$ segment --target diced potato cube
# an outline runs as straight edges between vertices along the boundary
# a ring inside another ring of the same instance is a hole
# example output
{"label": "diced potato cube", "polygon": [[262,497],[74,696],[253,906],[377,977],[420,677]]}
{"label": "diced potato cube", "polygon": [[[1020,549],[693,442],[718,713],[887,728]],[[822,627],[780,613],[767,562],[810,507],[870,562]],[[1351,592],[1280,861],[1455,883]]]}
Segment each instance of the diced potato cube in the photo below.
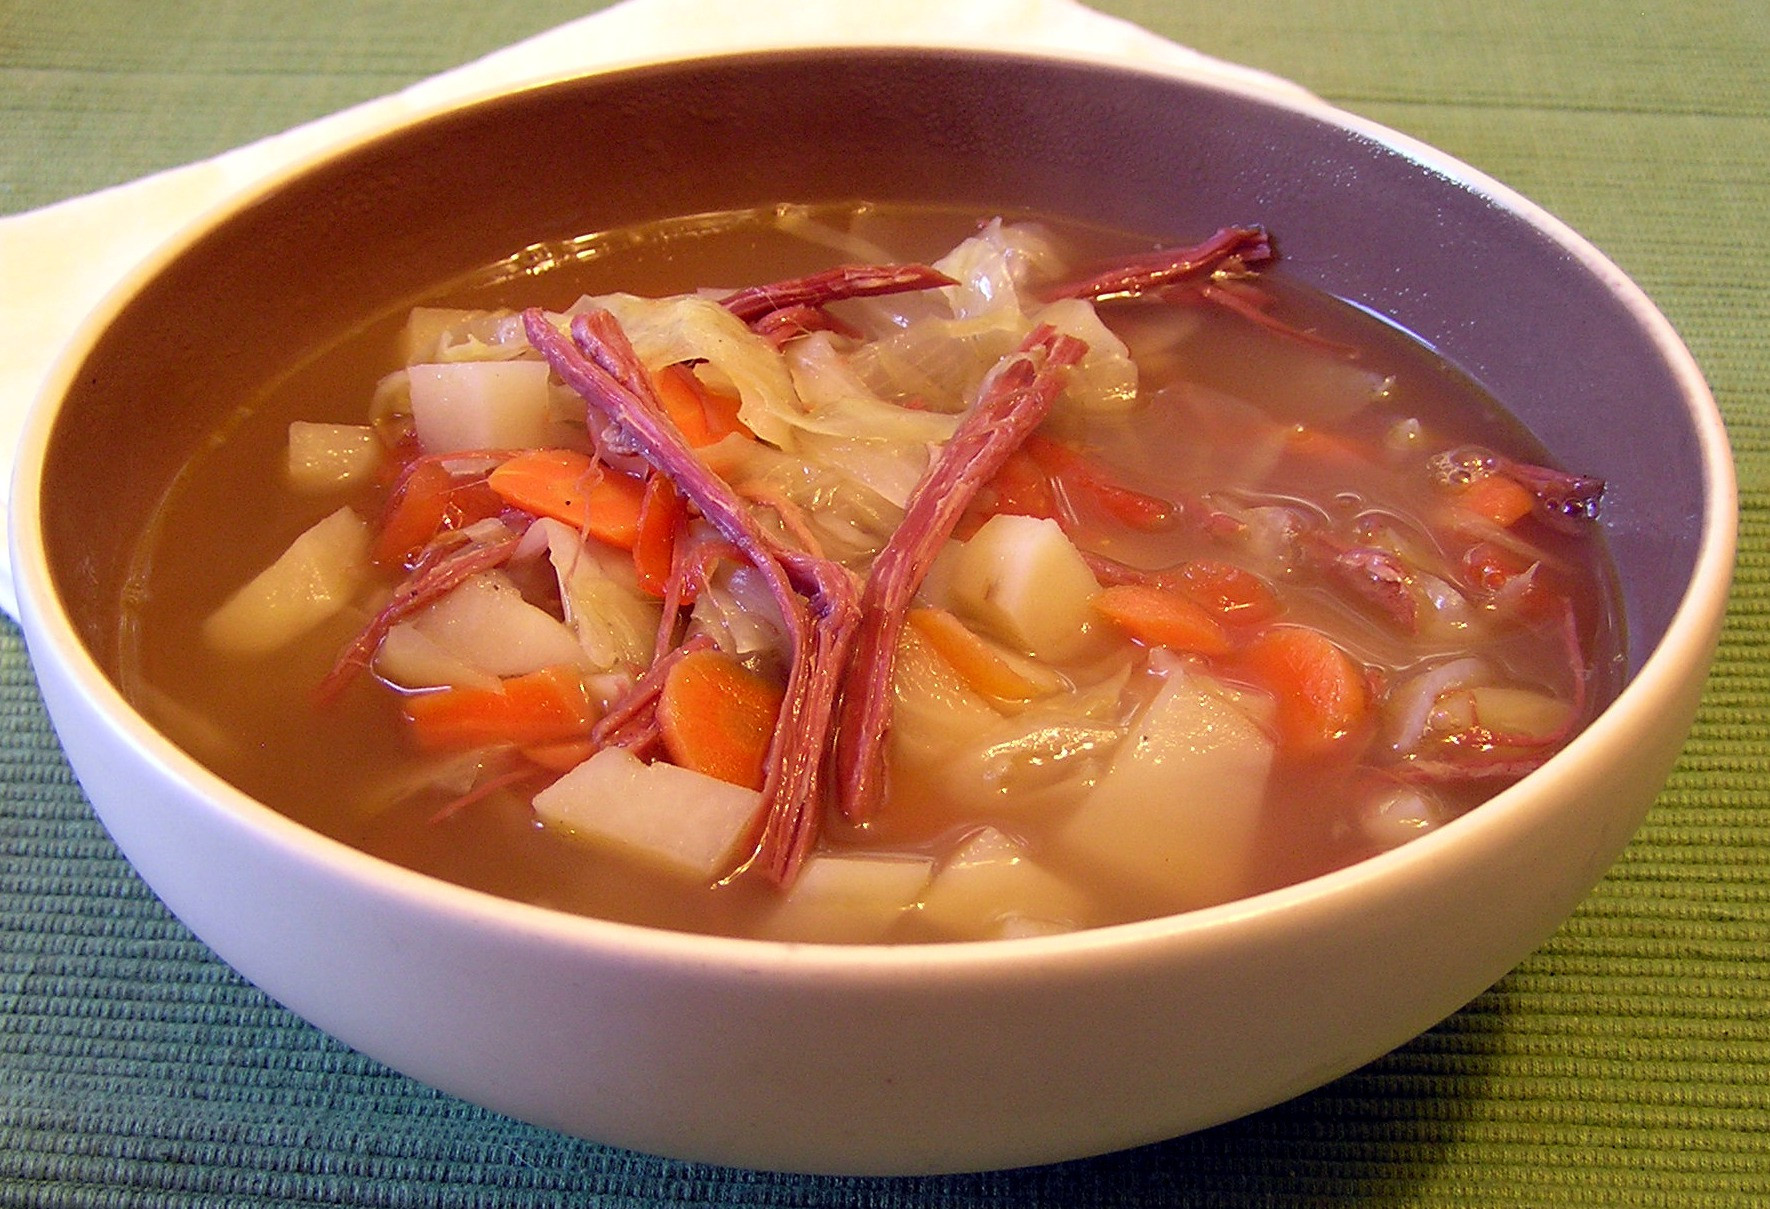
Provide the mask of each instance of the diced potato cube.
{"label": "diced potato cube", "polygon": [[1239,892],[1262,813],[1274,751],[1273,741],[1224,688],[1207,675],[1176,662],[1160,690],[1135,723],[1100,781],[1058,833],[1060,848],[1106,875],[1138,884],[1178,910],[1224,901]]}
{"label": "diced potato cube", "polygon": [[204,638],[213,648],[233,654],[262,655],[278,649],[340,612],[367,580],[371,533],[368,524],[347,506],[327,516],[297,537],[276,561],[240,588],[203,623]]}
{"label": "diced potato cube", "polygon": [[938,871],[921,902],[922,917],[932,926],[956,937],[981,939],[1032,932],[1042,923],[1055,932],[1083,925],[1087,902],[1076,889],[1031,859],[1023,844],[994,827],[985,827],[966,840]]}
{"label": "diced potato cube", "polygon": [[312,493],[338,489],[366,479],[376,471],[382,456],[382,444],[370,426],[314,422],[297,420],[289,425],[287,467],[290,484],[296,490]]}
{"label": "diced potato cube", "polygon": [[962,559],[966,543],[958,538],[949,538],[938,550],[918,590],[918,603],[954,610],[951,588],[954,569]]}
{"label": "diced potato cube", "polygon": [[421,446],[427,454],[530,448],[549,445],[555,432],[548,390],[549,367],[544,361],[478,361],[413,365],[407,370],[413,418]]}
{"label": "diced potato cube", "polygon": [[859,943],[881,940],[894,924],[915,906],[933,874],[933,861],[929,858],[891,854],[860,854],[852,855],[814,855],[807,860],[789,892],[766,922],[765,933],[772,938],[810,942]]}
{"label": "diced potato cube", "polygon": [[760,793],[663,762],[648,765],[623,749],[606,747],[536,795],[532,805],[543,823],[564,829],[577,838],[684,878],[706,882],[727,874],[762,805]]}
{"label": "diced potato cube", "polygon": [[1101,589],[1083,557],[1054,520],[1001,513],[988,519],[955,556],[945,586],[955,611],[985,631],[1019,649],[1040,658],[1061,659],[1075,652],[1084,643],[1091,602]]}

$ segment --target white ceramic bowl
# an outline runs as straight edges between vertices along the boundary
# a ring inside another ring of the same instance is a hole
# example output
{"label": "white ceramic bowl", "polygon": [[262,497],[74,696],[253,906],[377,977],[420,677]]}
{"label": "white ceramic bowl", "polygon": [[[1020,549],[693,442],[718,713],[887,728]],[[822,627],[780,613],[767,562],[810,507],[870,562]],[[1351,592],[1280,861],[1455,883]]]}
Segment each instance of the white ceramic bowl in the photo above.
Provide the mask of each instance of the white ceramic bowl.
{"label": "white ceramic bowl", "polygon": [[[1277,1103],[1373,1059],[1455,1011],[1547,938],[1616,859],[1660,789],[1688,730],[1718,634],[1732,563],[1735,500],[1726,437],[1697,367],[1649,301],[1593,248],[1527,202],[1455,161],[1326,107],[1176,74],[979,54],[855,50],[727,58],[557,83],[425,117],[306,164],[184,235],[108,300],[59,364],[19,448],[9,540],[22,620],[41,688],[71,762],[105,825],[147,882],[223,959],[325,1031],[419,1079],[517,1117],[614,1144],[721,1164],[846,1173],[928,1173],[1057,1161],[1172,1136]],[[233,789],[153,730],[117,691],[109,616],[128,543],[114,517],[141,515],[268,341],[294,357],[364,314],[393,307],[440,275],[422,248],[444,240],[464,270],[544,239],[675,213],[852,195],[1029,206],[1178,238],[1224,221],[1261,221],[1280,235],[1287,272],[1396,319],[1484,381],[1566,462],[1610,481],[1605,527],[1625,585],[1631,679],[1618,700],[1548,765],[1461,820],[1392,853],[1306,883],[1206,911],[1060,937],[940,946],[835,947],[714,939],[576,918],[475,893],[389,865],[306,830]]]}

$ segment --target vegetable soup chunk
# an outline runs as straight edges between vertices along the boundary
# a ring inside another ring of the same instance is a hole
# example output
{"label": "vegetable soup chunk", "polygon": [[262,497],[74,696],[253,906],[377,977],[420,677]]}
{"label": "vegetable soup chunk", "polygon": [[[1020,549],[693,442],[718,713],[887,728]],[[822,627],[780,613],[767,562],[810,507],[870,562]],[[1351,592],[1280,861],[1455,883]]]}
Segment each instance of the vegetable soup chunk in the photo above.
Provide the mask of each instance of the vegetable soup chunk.
{"label": "vegetable soup chunk", "polygon": [[1177,241],[1150,241],[1056,219],[854,204],[736,212],[569,239],[544,274],[501,264],[375,323],[341,315],[336,345],[264,385],[192,459],[140,540],[141,591],[125,603],[130,691],[144,710],[238,785],[307,825],[434,876],[565,910],[653,926],[807,943],[925,943],[1041,936],[1209,907],[1334,870],[1444,826],[1551,757],[1616,691],[1621,675],[1615,589],[1601,539],[1602,482],[1558,467],[1477,385],[1396,329],[1286,278],[1280,236],[1230,221]]}

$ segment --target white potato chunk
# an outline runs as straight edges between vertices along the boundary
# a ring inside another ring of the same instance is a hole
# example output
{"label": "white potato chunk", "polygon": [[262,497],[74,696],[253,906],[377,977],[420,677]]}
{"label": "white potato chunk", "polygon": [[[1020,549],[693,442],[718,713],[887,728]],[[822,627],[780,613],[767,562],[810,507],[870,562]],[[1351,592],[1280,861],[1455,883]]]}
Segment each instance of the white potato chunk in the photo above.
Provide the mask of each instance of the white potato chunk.
{"label": "white potato chunk", "polygon": [[493,570],[469,577],[451,592],[415,615],[410,622],[423,636],[462,662],[486,674],[502,677],[527,674],[549,666],[585,666],[586,658],[572,630],[545,610],[527,602],[510,578]]}
{"label": "white potato chunk", "polygon": [[1076,652],[1084,641],[1091,603],[1101,589],[1083,557],[1054,520],[1003,514],[988,519],[955,556],[944,586],[957,613],[986,632],[1038,658],[1061,659]]}
{"label": "white potato chunk", "polygon": [[623,749],[606,747],[536,795],[532,804],[543,823],[566,831],[578,839],[686,879],[708,882],[725,874],[738,857],[738,850],[762,806],[759,792],[663,762],[647,764]]}
{"label": "white potato chunk", "polygon": [[373,475],[380,463],[383,446],[370,426],[314,422],[298,420],[289,425],[287,453],[287,476],[291,486],[298,491],[316,493],[342,488],[362,481]]}
{"label": "white potato chunk", "polygon": [[765,923],[765,933],[772,938],[811,942],[862,943],[880,940],[915,905],[930,881],[934,866],[931,858],[894,854],[813,855],[805,863],[789,892]]}
{"label": "white potato chunk", "polygon": [[1139,884],[1179,910],[1226,900],[1239,892],[1264,803],[1275,744],[1236,699],[1211,677],[1177,662],[1092,791],[1061,829],[1057,840],[1064,851],[1108,876]]}
{"label": "white potato chunk", "polygon": [[412,415],[421,446],[427,454],[526,448],[549,445],[555,433],[548,389],[549,366],[543,361],[470,361],[413,365],[407,370]]}
{"label": "white potato chunk", "polygon": [[235,592],[203,624],[204,639],[215,649],[237,655],[262,655],[281,648],[338,613],[351,601],[369,576],[370,525],[350,508],[343,506],[298,536],[276,561]]}
{"label": "white potato chunk", "polygon": [[985,827],[968,838],[941,867],[922,898],[921,915],[930,925],[956,937],[984,939],[1039,930],[1055,931],[1070,930],[1082,925],[1086,914],[1086,900],[1074,887],[1030,858],[1023,843],[993,827]]}
{"label": "white potato chunk", "polygon": [[962,559],[966,543],[958,538],[949,538],[938,550],[918,590],[918,601],[922,603],[955,611],[951,590],[954,569]]}

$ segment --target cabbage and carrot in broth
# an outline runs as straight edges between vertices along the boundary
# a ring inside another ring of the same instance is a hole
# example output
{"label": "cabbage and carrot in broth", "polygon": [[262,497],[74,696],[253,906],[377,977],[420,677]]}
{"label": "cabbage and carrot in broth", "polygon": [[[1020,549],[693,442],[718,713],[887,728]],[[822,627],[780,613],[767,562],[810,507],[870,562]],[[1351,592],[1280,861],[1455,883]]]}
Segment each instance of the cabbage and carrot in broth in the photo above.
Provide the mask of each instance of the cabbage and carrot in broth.
{"label": "cabbage and carrot in broth", "polygon": [[[380,855],[487,890],[610,918],[743,935],[860,942],[991,938],[1095,927],[1218,903],[1337,868],[1444,824],[1543,762],[1615,691],[1618,642],[1595,520],[1603,484],[1553,468],[1475,386],[1386,325],[1283,280],[1266,231],[1229,226],[1193,246],[1150,249],[1045,222],[783,209],[627,235],[677,276],[676,251],[724,243],[747,277],[645,292],[620,288],[621,248],[598,257],[588,293],[548,307],[572,273],[508,274],[469,305],[426,305],[405,315],[396,342],[357,336],[331,357],[325,400],[298,374],[194,462],[152,529],[141,563],[165,582],[182,559],[237,569],[195,602],[145,592],[134,616],[142,707],[221,772],[291,815]],[[192,525],[230,484],[263,477],[277,459],[271,517]],[[816,267],[768,273],[777,245]],[[939,231],[957,242],[914,258]]]}

